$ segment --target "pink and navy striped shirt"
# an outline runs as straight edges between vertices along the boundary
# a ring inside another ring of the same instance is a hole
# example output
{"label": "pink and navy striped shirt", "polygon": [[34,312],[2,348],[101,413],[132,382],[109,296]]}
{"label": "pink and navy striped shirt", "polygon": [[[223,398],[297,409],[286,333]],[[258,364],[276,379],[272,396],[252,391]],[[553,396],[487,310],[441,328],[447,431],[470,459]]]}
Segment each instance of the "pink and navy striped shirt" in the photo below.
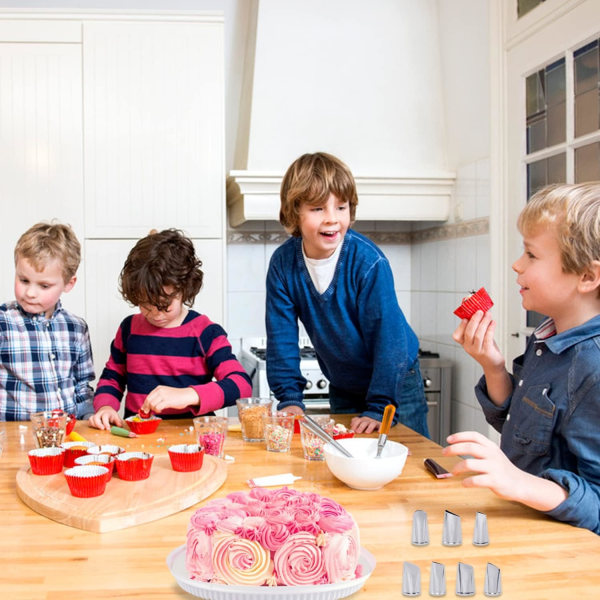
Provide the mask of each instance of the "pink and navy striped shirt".
{"label": "pink and navy striped shirt", "polygon": [[94,401],[94,410],[107,405],[119,410],[123,395],[126,389],[125,407],[127,413],[137,413],[149,392],[159,385],[179,388],[192,387],[200,397],[200,405],[181,410],[167,409],[163,414],[171,415],[182,414],[205,414],[224,407],[234,405],[237,398],[250,396],[252,391],[251,380],[233,353],[225,332],[221,326],[210,321],[206,316],[190,310],[180,326],[172,328],[159,328],[151,325],[140,312],[123,320],[111,345],[111,353],[97,386]]}

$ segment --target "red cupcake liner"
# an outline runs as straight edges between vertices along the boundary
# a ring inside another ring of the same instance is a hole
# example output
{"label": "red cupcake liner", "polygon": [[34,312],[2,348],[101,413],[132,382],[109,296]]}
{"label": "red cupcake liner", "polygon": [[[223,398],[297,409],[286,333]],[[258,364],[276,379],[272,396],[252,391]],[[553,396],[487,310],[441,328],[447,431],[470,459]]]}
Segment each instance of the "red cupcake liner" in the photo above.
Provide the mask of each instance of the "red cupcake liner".
{"label": "red cupcake liner", "polygon": [[470,319],[477,310],[481,310],[485,313],[493,306],[493,302],[486,291],[483,287],[476,292],[463,300],[461,304],[454,312],[455,315],[462,319]]}
{"label": "red cupcake liner", "polygon": [[136,481],[146,479],[149,477],[154,456],[144,452],[126,452],[118,455],[115,460],[115,464],[119,477],[126,481]]}
{"label": "red cupcake liner", "polygon": [[87,454],[89,448],[93,447],[95,444],[91,442],[73,441],[75,442],[65,442],[60,446],[65,449],[64,460],[64,466],[67,468],[71,468],[75,466],[75,459],[79,457]]}
{"label": "red cupcake liner", "polygon": [[204,451],[202,447],[198,445],[190,445],[182,444],[169,447],[168,451],[172,467],[174,471],[183,472],[188,472],[200,470],[202,467],[204,455]]}
{"label": "red cupcake liner", "polygon": [[64,463],[64,449],[57,447],[51,447],[47,448],[40,448],[32,450],[28,453],[28,456],[31,468],[33,474],[45,476],[62,472],[63,465]]}
{"label": "red cupcake liner", "polygon": [[162,420],[160,417],[153,416],[148,419],[141,419],[137,416],[125,418],[125,422],[131,431],[137,434],[141,434],[141,435],[154,433],[160,424]]}
{"label": "red cupcake liner", "polygon": [[95,466],[85,465],[83,466],[77,466],[67,469],[64,474],[71,493],[74,497],[87,498],[96,497],[102,495],[106,489],[108,469],[102,466]]}
{"label": "red cupcake liner", "polygon": [[346,431],[346,432],[335,434],[332,435],[333,439],[337,440],[341,439],[345,439],[354,437],[355,433],[354,431]]}
{"label": "red cupcake liner", "polygon": [[114,472],[114,468],[115,458],[112,456],[101,454],[93,455],[89,454],[75,458],[75,466],[82,466],[86,465],[95,466],[102,466],[108,469],[107,481],[111,479]]}

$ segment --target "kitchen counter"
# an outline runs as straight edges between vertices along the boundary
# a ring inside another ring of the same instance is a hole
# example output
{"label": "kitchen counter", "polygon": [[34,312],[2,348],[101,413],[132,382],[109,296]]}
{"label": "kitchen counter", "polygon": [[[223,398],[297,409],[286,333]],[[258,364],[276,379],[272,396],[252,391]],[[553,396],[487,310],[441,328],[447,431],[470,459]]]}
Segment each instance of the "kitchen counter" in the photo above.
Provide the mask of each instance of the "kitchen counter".
{"label": "kitchen counter", "polygon": [[[401,476],[379,491],[358,491],[348,488],[329,473],[325,463],[304,461],[298,434],[290,454],[267,453],[262,443],[243,443],[240,431],[229,431],[225,452],[233,458],[225,484],[208,499],[222,497],[231,492],[248,489],[247,478],[289,472],[302,477],[293,487],[301,491],[313,491],[336,500],[352,513],[360,527],[361,545],[374,555],[378,565],[362,590],[352,597],[362,600],[401,597],[403,560],[420,566],[423,597],[428,597],[429,571],[432,560],[446,565],[447,597],[454,597],[457,562],[474,566],[476,598],[484,598],[484,576],[488,561],[501,569],[503,597],[511,600],[532,599],[596,598],[600,589],[600,538],[590,532],[559,523],[518,504],[502,500],[487,490],[463,488],[459,477],[437,480],[423,468],[423,459],[430,456],[449,468],[455,460],[441,457],[441,447],[400,425],[393,428],[389,437],[408,446],[411,453]],[[7,433],[6,445],[0,460],[0,561],[3,566],[0,586],[5,598],[12,600],[62,600],[66,598],[167,600],[193,598],[179,587],[166,566],[166,556],[176,547],[184,544],[189,519],[198,505],[153,522],[109,533],[93,533],[54,522],[34,512],[18,498],[15,483],[17,471],[27,463],[27,451],[35,446],[29,423],[0,423]],[[194,442],[189,420],[163,422],[155,434],[131,439],[119,438],[78,423],[75,430],[91,442],[119,444],[129,450],[140,449],[156,454],[166,454],[168,445]],[[441,544],[444,510],[461,515],[463,543],[460,547],[445,547]],[[427,511],[431,544],[420,548],[411,545],[412,516],[416,509]],[[487,514],[490,545],[478,548],[471,544],[476,511]],[[347,423],[350,417],[338,415],[336,420]]]}

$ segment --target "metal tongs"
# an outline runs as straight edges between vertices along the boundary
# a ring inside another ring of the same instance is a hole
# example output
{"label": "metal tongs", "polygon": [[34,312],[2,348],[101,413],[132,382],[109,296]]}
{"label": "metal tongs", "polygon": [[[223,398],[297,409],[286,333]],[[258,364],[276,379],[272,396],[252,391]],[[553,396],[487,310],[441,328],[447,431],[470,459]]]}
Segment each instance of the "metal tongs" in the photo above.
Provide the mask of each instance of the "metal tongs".
{"label": "metal tongs", "polygon": [[309,431],[324,441],[331,444],[335,448],[345,456],[349,458],[353,458],[352,454],[328,433],[318,425],[318,423],[312,419],[309,415],[305,414],[304,417],[304,424]]}

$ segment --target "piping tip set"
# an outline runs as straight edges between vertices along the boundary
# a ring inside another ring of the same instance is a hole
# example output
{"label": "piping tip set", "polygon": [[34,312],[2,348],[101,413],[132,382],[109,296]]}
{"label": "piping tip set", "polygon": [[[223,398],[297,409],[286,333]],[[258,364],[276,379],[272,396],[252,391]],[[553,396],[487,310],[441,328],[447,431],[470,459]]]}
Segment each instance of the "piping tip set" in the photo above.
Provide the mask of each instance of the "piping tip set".
{"label": "piping tip set", "polygon": [[[462,537],[461,516],[446,510],[444,516],[442,540],[442,545],[450,547],[462,545]],[[456,596],[463,597],[474,596],[475,590],[474,567],[465,563],[459,562],[457,566],[456,585]],[[419,566],[409,562],[404,562],[403,573],[402,595],[410,597],[419,596],[421,592],[421,575]],[[429,536],[427,514],[422,510],[416,510],[413,515],[411,543],[416,546],[425,546],[429,544]],[[429,595],[435,597],[444,596],[446,592],[445,566],[441,563],[432,561],[430,570],[429,585]],[[502,595],[500,569],[491,563],[487,563],[484,587],[484,594],[488,597],[496,597]],[[475,521],[472,543],[476,546],[488,546],[489,538],[486,514],[477,511]]]}
{"label": "piping tip set", "polygon": [[[455,593],[457,597],[467,597],[475,595],[475,579],[473,566],[460,562],[457,566]],[[421,573],[418,565],[404,561],[403,572],[402,595],[409,597],[415,597],[421,595]],[[430,570],[429,585],[429,595],[433,597],[440,597],[446,595],[446,585],[445,566],[441,563],[432,561]],[[502,594],[500,568],[488,562],[486,568],[484,587],[484,596],[489,597],[498,597]]]}
{"label": "piping tip set", "polygon": [[[445,510],[442,540],[442,545],[447,546],[458,546],[462,544],[462,536],[461,517],[452,512]],[[416,546],[424,546],[429,544],[429,537],[427,515],[425,511],[418,510],[413,513],[412,534],[411,543]],[[476,546],[487,546],[489,543],[489,537],[487,523],[487,516],[483,513],[477,511],[476,515],[472,543]]]}

